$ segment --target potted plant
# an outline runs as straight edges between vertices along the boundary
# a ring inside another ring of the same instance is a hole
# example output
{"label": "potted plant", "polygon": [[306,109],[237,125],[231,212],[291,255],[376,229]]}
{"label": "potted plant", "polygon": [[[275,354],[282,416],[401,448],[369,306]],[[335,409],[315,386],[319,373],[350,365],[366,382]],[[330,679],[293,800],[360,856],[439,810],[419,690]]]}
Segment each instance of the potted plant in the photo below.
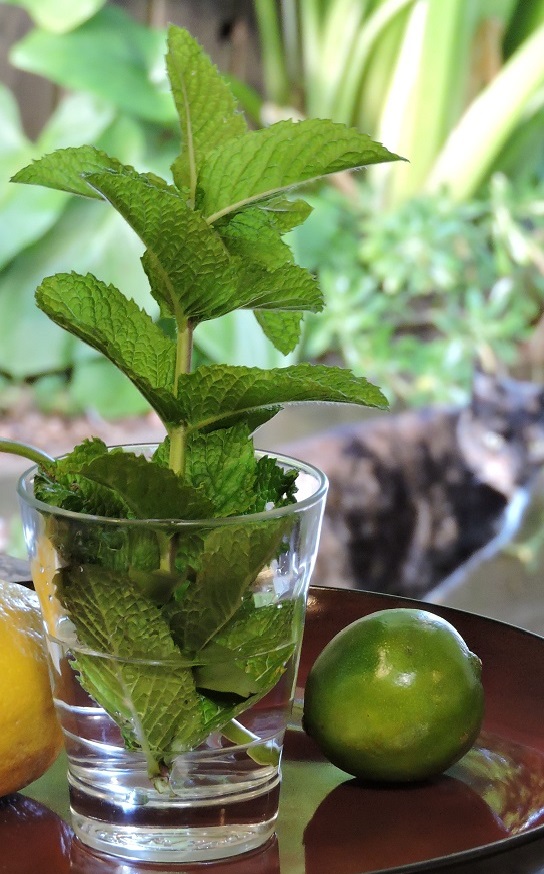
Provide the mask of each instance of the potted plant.
{"label": "potted plant", "polygon": [[61,459],[4,441],[3,449],[27,454],[36,464],[21,480],[19,488],[26,539],[47,632],[53,691],[66,741],[74,829],[84,843],[111,853],[161,862],[207,860],[246,851],[266,841],[274,829],[278,801],[281,748],[292,698],[303,624],[305,598],[316,549],[326,489],[325,477],[307,464],[255,451],[251,434],[286,403],[313,400],[385,406],[379,389],[344,370],[306,364],[268,371],[226,365],[191,367],[192,336],[199,323],[244,306],[253,310],[267,336],[285,353],[297,343],[302,311],[320,309],[321,296],[313,277],[295,265],[281,235],[306,218],[309,207],[289,194],[294,187],[326,174],[396,157],[364,135],[328,121],[282,122],[262,131],[249,131],[218,71],[187,32],[172,26],[168,33],[167,67],[181,128],[182,149],[172,168],[173,183],[133,169],[88,145],[49,154],[17,173],[14,182],[37,184],[110,201],[146,244],[142,264],[168,330],[163,330],[127,296],[92,275],[59,274],[45,278],[36,293],[37,304],[50,318],[106,355],[134,383],[162,419],[167,437],[159,447],[108,447],[97,439],[87,440]]}

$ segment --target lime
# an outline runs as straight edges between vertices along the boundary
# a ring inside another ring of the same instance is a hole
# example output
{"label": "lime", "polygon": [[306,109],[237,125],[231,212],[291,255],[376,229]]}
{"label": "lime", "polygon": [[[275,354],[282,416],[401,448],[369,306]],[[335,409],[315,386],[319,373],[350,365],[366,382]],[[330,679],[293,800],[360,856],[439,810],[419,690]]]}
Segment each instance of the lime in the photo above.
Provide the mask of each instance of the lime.
{"label": "lime", "polygon": [[393,608],[376,612],[354,622],[337,634],[322,651],[311,668],[305,687],[303,726],[331,762],[348,773],[360,778],[383,781],[408,781],[424,779],[442,772],[465,754],[478,736],[483,716],[484,692],[481,680],[481,663],[451,623],[426,610],[413,608]]}

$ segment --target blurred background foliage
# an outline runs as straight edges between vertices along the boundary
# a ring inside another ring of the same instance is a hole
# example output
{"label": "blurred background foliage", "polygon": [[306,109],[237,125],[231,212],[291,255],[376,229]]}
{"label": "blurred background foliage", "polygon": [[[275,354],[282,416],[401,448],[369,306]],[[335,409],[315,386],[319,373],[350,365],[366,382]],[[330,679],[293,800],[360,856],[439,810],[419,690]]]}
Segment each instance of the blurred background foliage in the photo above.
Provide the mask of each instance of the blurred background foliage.
{"label": "blurred background foliage", "polygon": [[[409,163],[379,167],[309,191],[314,211],[306,224],[289,237],[298,261],[317,273],[327,301],[325,312],[306,321],[303,341],[295,356],[285,358],[270,347],[248,312],[200,325],[195,337],[199,359],[279,367],[295,358],[342,363],[381,385],[393,403],[411,404],[465,399],[475,353],[494,355],[513,369],[540,378],[544,360],[544,163],[544,0],[249,0],[240,11],[259,54],[258,76],[244,77],[237,68],[224,70],[251,123],[257,127],[286,116],[325,116],[354,125],[409,159]],[[44,409],[76,413],[90,410],[111,418],[146,411],[138,393],[107,362],[53,325],[35,308],[33,294],[43,276],[62,270],[90,271],[150,308],[145,276],[139,265],[142,244],[112,211],[100,204],[47,190],[7,184],[11,175],[34,158],[56,148],[90,142],[138,168],[166,174],[179,147],[174,108],[168,95],[164,64],[164,22],[159,15],[136,16],[130,5],[94,0],[0,0],[0,7],[22,7],[32,24],[10,50],[9,64],[52,83],[57,103],[42,129],[30,136],[23,127],[17,95],[0,84],[0,406],[8,410],[23,389]],[[147,0],[148,12],[161,4]]]}

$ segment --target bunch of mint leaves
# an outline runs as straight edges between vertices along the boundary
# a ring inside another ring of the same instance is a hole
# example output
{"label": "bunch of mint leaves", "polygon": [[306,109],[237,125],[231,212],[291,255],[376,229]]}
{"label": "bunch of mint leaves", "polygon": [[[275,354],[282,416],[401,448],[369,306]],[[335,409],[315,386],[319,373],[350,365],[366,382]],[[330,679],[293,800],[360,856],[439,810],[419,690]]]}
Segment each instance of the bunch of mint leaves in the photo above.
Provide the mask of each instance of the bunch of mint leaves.
{"label": "bunch of mint leaves", "polygon": [[[200,322],[243,308],[251,309],[269,340],[285,355],[299,342],[303,312],[322,309],[322,297],[314,277],[296,265],[283,235],[305,220],[311,208],[292,194],[297,187],[336,172],[398,158],[360,132],[326,120],[283,121],[262,130],[249,130],[225,81],[190,33],[173,25],[167,32],[167,68],[180,125],[182,148],[171,169],[173,182],[133,169],[89,145],[55,151],[18,172],[12,181],[45,186],[110,202],[146,245],[142,265],[161,315],[161,326],[121,291],[90,274],[63,273],[45,278],[35,293],[38,306],[55,322],[105,355],[132,381],[163,421],[167,437],[151,458],[127,451],[110,451],[99,439],[86,440],[61,460],[42,459],[34,493],[45,503],[75,512],[122,519],[150,519],[145,529],[127,526],[112,545],[111,527],[95,525],[93,537],[50,515],[48,535],[61,555],[62,567],[55,576],[56,592],[86,649],[75,658],[81,684],[119,724],[127,747],[145,752],[151,776],[162,773],[178,752],[194,749],[215,729],[227,732],[233,718],[273,688],[292,653],[301,620],[301,604],[255,602],[251,587],[261,570],[281,554],[290,533],[282,514],[252,522],[238,518],[296,501],[295,479],[271,458],[255,454],[252,433],[288,403],[307,401],[338,402],[385,407],[385,399],[376,387],[340,368],[303,364],[269,370],[227,365],[192,367],[193,332]],[[234,517],[229,526],[193,528],[189,533],[150,521],[219,519]],[[95,652],[112,652],[119,661],[99,659]],[[143,666],[139,658],[157,660]]]}

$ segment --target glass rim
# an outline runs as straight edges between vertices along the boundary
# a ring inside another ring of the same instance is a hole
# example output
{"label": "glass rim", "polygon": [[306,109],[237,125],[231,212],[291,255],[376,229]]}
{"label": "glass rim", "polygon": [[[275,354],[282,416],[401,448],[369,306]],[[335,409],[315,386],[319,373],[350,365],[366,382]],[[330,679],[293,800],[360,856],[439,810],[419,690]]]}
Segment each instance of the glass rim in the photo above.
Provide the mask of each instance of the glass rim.
{"label": "glass rim", "polygon": [[[39,465],[35,464],[22,473],[17,482],[17,494],[24,503],[43,514],[53,515],[76,521],[93,521],[105,525],[138,527],[144,523],[156,526],[185,528],[204,527],[210,528],[252,522],[265,521],[302,512],[315,506],[325,498],[328,488],[328,478],[320,468],[295,457],[279,452],[256,449],[255,454],[260,457],[272,457],[281,464],[313,478],[316,482],[316,488],[312,493],[294,503],[254,513],[196,519],[170,518],[131,518],[113,517],[83,513],[66,509],[41,501],[34,496],[31,484]],[[135,449],[155,448],[160,443],[144,443],[110,445],[107,450],[122,449]]]}

